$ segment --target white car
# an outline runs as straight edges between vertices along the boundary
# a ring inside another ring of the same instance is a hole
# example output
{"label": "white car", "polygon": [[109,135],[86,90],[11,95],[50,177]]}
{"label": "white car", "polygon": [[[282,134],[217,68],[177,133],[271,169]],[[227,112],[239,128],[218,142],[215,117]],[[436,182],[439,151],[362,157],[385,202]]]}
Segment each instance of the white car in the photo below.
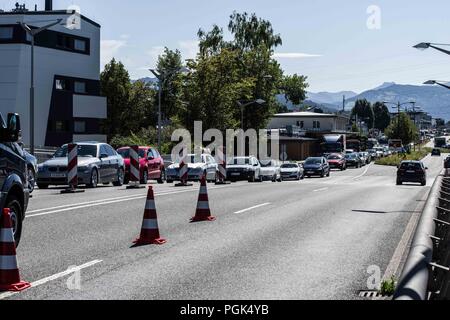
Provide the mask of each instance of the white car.
{"label": "white car", "polygon": [[385,157],[385,153],[383,147],[376,147],[377,148],[374,148],[375,151],[377,155],[378,160],[379,159]]}
{"label": "white car", "polygon": [[304,170],[302,166],[296,163],[286,163],[282,165],[281,166],[280,168],[281,174],[282,181],[292,179],[299,181],[297,180],[303,180],[304,178]]}
{"label": "white car", "polygon": [[[212,156],[208,154],[203,154],[200,156],[194,154],[190,154],[185,158],[187,163],[186,164],[188,168],[188,181],[200,181],[205,174],[207,182],[214,182],[218,181],[219,174],[218,171],[218,164]],[[175,163],[167,167],[166,171],[167,183],[172,183],[175,181],[180,181],[181,179],[179,172],[180,168],[180,163]]]}
{"label": "white car", "polygon": [[273,160],[260,160],[261,166],[261,174],[263,178],[263,180],[268,180],[274,182],[282,182],[281,171],[281,164],[279,161]]}

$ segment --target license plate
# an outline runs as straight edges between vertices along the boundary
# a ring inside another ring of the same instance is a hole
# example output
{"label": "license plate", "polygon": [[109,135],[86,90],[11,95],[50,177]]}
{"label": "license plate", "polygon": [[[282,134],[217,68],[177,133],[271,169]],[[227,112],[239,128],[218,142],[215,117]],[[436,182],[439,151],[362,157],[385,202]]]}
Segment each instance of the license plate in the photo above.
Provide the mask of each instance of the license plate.
{"label": "license plate", "polygon": [[66,176],[66,174],[64,174],[58,173],[60,174],[51,174],[51,177],[54,178],[65,178]]}
{"label": "license plate", "polygon": [[412,170],[408,170],[407,173],[414,173],[416,172]]}
{"label": "license plate", "polygon": [[314,171],[309,171],[306,173],[310,174],[314,174]]}
{"label": "license plate", "polygon": [[241,174],[239,173],[231,173],[232,176],[238,176]]}

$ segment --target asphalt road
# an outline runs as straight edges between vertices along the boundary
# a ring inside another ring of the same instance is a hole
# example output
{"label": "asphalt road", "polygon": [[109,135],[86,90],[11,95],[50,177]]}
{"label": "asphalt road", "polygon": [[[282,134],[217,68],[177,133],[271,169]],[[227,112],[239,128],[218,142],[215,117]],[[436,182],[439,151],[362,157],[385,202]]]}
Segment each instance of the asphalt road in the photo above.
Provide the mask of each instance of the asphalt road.
{"label": "asphalt road", "polygon": [[[127,190],[123,187],[103,187],[80,194],[60,195],[58,189],[36,190],[25,221],[22,241],[17,253],[22,278],[33,283],[34,287],[19,294],[0,294],[0,299],[358,299],[358,291],[367,289],[368,267],[375,265],[384,273],[391,261],[412,217],[418,216],[435,177],[442,168],[442,158],[428,158],[424,160],[429,169],[428,186],[411,185],[395,186],[395,168],[372,165],[364,168],[332,173],[330,178],[315,178],[297,182],[271,183],[239,183],[228,186],[209,186],[210,206],[217,221],[191,224],[189,220],[194,215],[198,193],[198,184],[184,189],[154,184],[160,231],[168,241],[166,245],[132,248],[132,241],[139,235],[145,203],[146,190]],[[80,272],[74,273],[67,268],[75,266],[81,267]]]}

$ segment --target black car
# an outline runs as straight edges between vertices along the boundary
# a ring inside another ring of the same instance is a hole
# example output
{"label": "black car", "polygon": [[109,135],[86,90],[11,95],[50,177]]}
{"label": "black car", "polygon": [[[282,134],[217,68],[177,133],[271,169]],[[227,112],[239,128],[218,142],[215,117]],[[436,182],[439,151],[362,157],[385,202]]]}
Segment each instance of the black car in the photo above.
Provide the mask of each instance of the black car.
{"label": "black car", "polygon": [[435,148],[434,150],[433,148],[431,155],[434,156],[441,156],[441,150],[437,148]]}
{"label": "black car", "polygon": [[427,169],[421,161],[403,161],[400,165],[397,174],[397,185],[401,185],[405,182],[415,183],[419,183],[423,186],[426,186],[427,180],[427,176],[426,171]]}
{"label": "black car", "polygon": [[304,168],[304,174],[309,178],[312,176],[329,177],[330,175],[330,166],[326,158],[324,157],[311,157],[306,160],[303,166]]}
{"label": "black car", "polygon": [[347,167],[351,167],[360,168],[363,166],[363,161],[360,157],[358,153],[353,153],[349,154],[346,154],[345,156]]}
{"label": "black car", "polygon": [[5,207],[11,209],[11,217],[16,247],[20,241],[22,229],[22,224],[25,218],[25,213],[28,206],[29,196],[29,192],[27,178],[27,164],[23,150],[18,143],[20,132],[20,117],[16,114],[8,114],[7,122],[6,124],[0,112],[0,186],[1,190],[0,197],[0,211],[2,214]]}

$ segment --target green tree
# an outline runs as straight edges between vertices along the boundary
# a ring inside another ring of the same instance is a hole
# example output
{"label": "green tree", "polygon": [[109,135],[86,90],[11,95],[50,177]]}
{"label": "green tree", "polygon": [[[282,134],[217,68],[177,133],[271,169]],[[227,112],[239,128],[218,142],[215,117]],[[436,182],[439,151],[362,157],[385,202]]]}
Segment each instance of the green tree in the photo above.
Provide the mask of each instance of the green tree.
{"label": "green tree", "polygon": [[402,140],[403,144],[408,144],[414,141],[418,138],[418,132],[416,127],[413,122],[407,114],[402,112],[392,122],[385,132],[386,136],[391,139],[398,139]]}
{"label": "green tree", "polygon": [[131,91],[131,84],[129,74],[122,63],[112,59],[111,62],[106,65],[100,76],[101,94],[107,98],[107,119],[102,124],[103,131],[110,138],[116,134],[124,133],[121,130],[122,111],[128,108]]}
{"label": "green tree", "polygon": [[300,75],[295,74],[291,76],[284,76],[283,83],[281,88],[284,93],[286,97],[287,102],[290,101],[295,105],[300,105],[306,98],[306,89],[308,88],[307,77]]}
{"label": "green tree", "polygon": [[391,116],[388,108],[385,104],[380,102],[376,102],[373,106],[373,110],[375,118],[375,128],[380,130],[383,131],[390,125],[391,121]]}
{"label": "green tree", "polygon": [[355,102],[355,105],[352,111],[352,118],[358,117],[359,121],[363,121],[367,123],[369,130],[373,128],[375,118],[374,111],[370,103],[365,99],[360,99]]}
{"label": "green tree", "polygon": [[[172,51],[166,47],[164,50],[163,54],[158,57],[157,67],[157,71],[163,80],[162,87],[162,101],[161,106],[163,119],[170,119],[176,116],[179,102],[180,94],[182,90],[181,77],[181,71],[183,67],[182,58],[181,54],[179,50]],[[159,103],[157,98],[155,103]]]}

